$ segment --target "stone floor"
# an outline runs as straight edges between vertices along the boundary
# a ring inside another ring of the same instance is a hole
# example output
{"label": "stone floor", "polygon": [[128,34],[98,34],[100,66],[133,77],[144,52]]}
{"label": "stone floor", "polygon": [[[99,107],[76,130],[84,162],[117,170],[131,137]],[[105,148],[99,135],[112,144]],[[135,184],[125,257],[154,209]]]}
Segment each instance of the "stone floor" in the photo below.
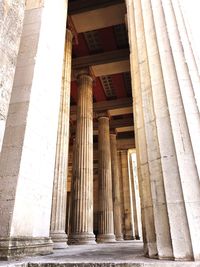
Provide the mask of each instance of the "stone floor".
{"label": "stone floor", "polygon": [[138,241],[126,241],[122,242],[116,242],[116,243],[81,246],[69,246],[69,248],[64,250],[58,250],[53,254],[46,256],[28,257],[20,261],[0,262],[0,267],[15,267],[13,266],[22,267],[170,267],[168,266],[177,267],[200,267],[200,262],[177,262],[169,261],[153,260],[143,257],[142,242]]}

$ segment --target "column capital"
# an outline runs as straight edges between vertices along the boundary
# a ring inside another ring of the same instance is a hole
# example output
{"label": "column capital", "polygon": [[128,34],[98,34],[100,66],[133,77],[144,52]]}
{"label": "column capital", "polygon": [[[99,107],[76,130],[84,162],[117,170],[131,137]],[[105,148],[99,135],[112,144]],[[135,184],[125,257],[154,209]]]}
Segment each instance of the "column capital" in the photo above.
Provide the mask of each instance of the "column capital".
{"label": "column capital", "polygon": [[115,136],[116,139],[117,135],[116,129],[110,129],[110,136]]}
{"label": "column capital", "polygon": [[126,149],[124,150],[120,150],[119,149],[120,155],[124,156],[122,155],[126,155],[128,159],[128,150]]}
{"label": "column capital", "polygon": [[81,77],[85,76],[83,77],[88,77],[89,80],[90,78],[92,83],[93,82],[95,78],[91,71],[92,70],[88,67],[89,68],[85,68],[75,69],[74,71],[74,75],[78,81]]}
{"label": "column capital", "polygon": [[78,34],[75,27],[73,22],[70,16],[68,16],[67,21],[67,27],[66,32],[68,29],[71,33],[72,35],[73,40],[74,38],[74,42],[77,46],[78,44]]}
{"label": "column capital", "polygon": [[108,120],[109,122],[110,119],[108,115],[104,113],[105,114],[98,114],[98,121],[104,119]]}
{"label": "column capital", "polygon": [[72,40],[74,36],[74,35],[71,29],[70,28],[66,28],[66,39],[69,38]]}

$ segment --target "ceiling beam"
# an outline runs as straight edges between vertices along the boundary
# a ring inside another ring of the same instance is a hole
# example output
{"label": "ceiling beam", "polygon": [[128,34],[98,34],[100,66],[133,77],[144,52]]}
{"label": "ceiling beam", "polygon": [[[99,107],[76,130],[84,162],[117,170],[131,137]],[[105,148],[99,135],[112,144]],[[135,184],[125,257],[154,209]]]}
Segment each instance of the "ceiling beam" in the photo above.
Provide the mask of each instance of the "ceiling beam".
{"label": "ceiling beam", "polygon": [[117,133],[132,132],[134,131],[134,126],[132,125],[130,126],[125,126],[117,128],[115,128]]}
{"label": "ceiling beam", "polygon": [[122,60],[120,61],[109,63],[97,65],[92,66],[91,69],[91,70],[95,77],[99,77],[109,75],[117,74],[121,73],[130,72],[130,61],[128,60]]}
{"label": "ceiling beam", "polygon": [[[128,128],[129,126],[129,131],[133,132],[132,131],[134,130],[133,125],[133,118],[126,118],[114,120],[111,119],[109,123],[110,129],[111,130],[115,130],[117,128],[121,128],[121,132],[123,132],[123,128],[125,129],[124,132],[127,132],[128,130],[127,126]],[[94,135],[98,134],[97,129],[98,131],[98,122],[94,122],[93,125],[94,133],[93,133]],[[75,125],[71,125],[70,127],[70,131],[73,135],[74,134],[76,130],[76,126]]]}
{"label": "ceiling beam", "polygon": [[[124,98],[112,100],[104,101],[97,102],[93,103],[93,110],[95,113],[102,112],[110,110],[114,110],[121,109],[128,107],[132,107],[133,103],[132,101],[132,97],[128,98]],[[72,115],[76,114],[76,107],[78,106],[73,105],[70,109],[70,114]]]}
{"label": "ceiling beam", "polygon": [[108,110],[108,115],[112,117],[115,116],[121,115],[125,115],[133,113],[133,108],[131,105],[130,107],[126,107],[113,109]]}
{"label": "ceiling beam", "polygon": [[71,15],[77,14],[94,10],[101,8],[118,4],[124,3],[124,0],[95,0],[91,1],[85,0],[80,0],[76,1],[69,1],[68,10],[68,14]]}
{"label": "ceiling beam", "polygon": [[[112,130],[117,128],[124,127],[133,126],[133,118],[127,118],[125,119],[121,119],[113,120],[111,119],[109,123],[110,129]],[[95,129],[98,129],[98,122],[95,122],[93,125],[94,130]],[[132,129],[131,130],[132,132]]]}
{"label": "ceiling beam", "polygon": [[129,58],[130,54],[129,49],[122,49],[118,50],[115,50],[110,52],[106,52],[92,55],[75,58],[73,58],[72,63],[72,68],[75,69],[83,68],[93,66],[105,64],[109,64],[110,63],[124,61],[129,60]]}

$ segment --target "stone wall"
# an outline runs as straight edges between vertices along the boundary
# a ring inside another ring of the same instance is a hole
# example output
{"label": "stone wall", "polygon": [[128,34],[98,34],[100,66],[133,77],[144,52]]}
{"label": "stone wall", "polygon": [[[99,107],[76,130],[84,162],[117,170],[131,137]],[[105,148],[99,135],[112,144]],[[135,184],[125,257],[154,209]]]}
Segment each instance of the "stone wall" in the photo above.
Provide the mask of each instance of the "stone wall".
{"label": "stone wall", "polygon": [[17,57],[22,29],[24,14],[24,4],[25,0],[4,0],[0,2],[0,64],[0,151],[1,149],[2,141],[4,133],[5,125],[8,109],[13,82],[15,71]]}
{"label": "stone wall", "polygon": [[50,252],[52,244],[49,240],[50,219],[56,145],[62,76],[62,71],[66,25],[67,1],[45,0],[43,5],[36,8],[27,9],[25,14],[23,30],[17,62],[16,70],[7,119],[0,160],[0,240],[0,258],[9,258],[18,255],[22,256],[26,254],[30,255]]}

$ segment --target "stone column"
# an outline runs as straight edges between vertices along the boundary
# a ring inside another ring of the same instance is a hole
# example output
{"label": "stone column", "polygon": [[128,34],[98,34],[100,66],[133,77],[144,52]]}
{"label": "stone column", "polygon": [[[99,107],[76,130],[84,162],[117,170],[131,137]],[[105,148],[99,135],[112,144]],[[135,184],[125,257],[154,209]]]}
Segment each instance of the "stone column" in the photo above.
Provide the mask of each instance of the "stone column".
{"label": "stone column", "polygon": [[122,171],[121,156],[121,152],[119,151],[117,151],[118,162],[119,176],[120,191],[120,195],[121,209],[121,217],[122,233],[124,238],[125,229],[124,231],[125,227],[124,222],[125,221],[124,214],[125,214],[124,209],[124,199],[123,184]]}
{"label": "stone column", "polygon": [[134,235],[133,230],[134,232],[134,226],[131,201],[132,200],[131,195],[131,186],[129,177],[128,166],[128,157],[127,150],[122,150],[121,152],[121,156],[122,174],[123,185],[124,201],[124,227],[125,227],[124,231],[125,231],[124,235],[124,239],[126,240],[130,240],[134,239]]}
{"label": "stone column", "polygon": [[[66,1],[46,0],[41,6],[26,10],[24,21],[24,26],[18,56],[14,82],[8,113],[4,138],[0,160],[0,175],[1,179],[0,186],[0,258],[6,259],[28,255],[52,253],[53,244],[49,237],[50,222],[54,169],[60,98],[60,92],[62,80],[62,69],[64,53],[64,49],[66,25],[67,5]],[[55,16],[56,20],[51,19]]]}
{"label": "stone column", "polygon": [[[179,260],[200,260],[200,233],[199,229],[200,221],[200,186],[199,182],[200,170],[200,151],[197,145],[200,132],[199,95],[198,90],[200,83],[193,46],[189,39],[182,6],[185,1],[165,0],[127,0],[129,37],[131,50],[131,66],[134,98],[136,110],[140,110],[135,116],[135,127],[141,180],[149,181],[142,190],[143,202],[147,199],[152,199],[153,219],[155,223],[155,238],[158,257]],[[150,232],[145,221],[145,232],[147,238]],[[148,172],[141,173],[145,165]],[[147,251],[150,247],[147,241]]]}
{"label": "stone column", "polygon": [[113,197],[114,219],[114,231],[116,238],[117,241],[119,241],[123,240],[122,228],[121,217],[122,219],[121,207],[120,188],[120,183],[119,178],[120,180],[119,173],[119,167],[117,155],[117,145],[116,134],[110,134],[110,140],[111,158],[112,178]]}
{"label": "stone column", "polygon": [[65,231],[67,235],[68,235],[70,231],[69,232],[70,222],[70,216],[71,200],[71,191],[67,191],[67,197],[66,202],[67,200],[66,211],[66,220]]}
{"label": "stone column", "polygon": [[65,232],[66,210],[66,193],[67,189],[68,161],[69,132],[70,93],[71,71],[72,45],[72,39],[73,37],[71,31],[67,29],[66,34],[65,52],[65,56],[63,66],[63,78],[61,92],[61,98],[59,119],[57,139],[57,143],[55,164],[54,177],[53,194],[52,203],[51,220],[50,235],[54,243],[54,248],[65,248],[67,245],[67,236]]}
{"label": "stone column", "polygon": [[114,229],[113,212],[112,188],[112,183],[111,160],[110,144],[109,127],[109,117],[100,117],[98,121],[99,125],[98,124],[98,129],[99,133],[98,138],[99,168],[99,217],[99,221],[97,241],[100,242],[111,242],[115,241]]}
{"label": "stone column", "polygon": [[92,95],[93,79],[89,74],[88,70],[84,69],[85,70],[81,70],[77,73],[78,85],[78,89],[77,118],[76,134],[75,145],[75,149],[73,157],[73,170],[72,179],[71,198],[71,212],[70,227],[71,231],[69,237],[69,242],[72,244],[95,244],[95,237],[93,233],[93,100]]}
{"label": "stone column", "polygon": [[8,110],[11,94],[14,78],[20,41],[22,31],[24,15],[25,4],[25,0],[13,1],[4,0],[0,2],[0,34],[1,32],[0,41],[0,152],[1,150],[6,122]]}
{"label": "stone column", "polygon": [[134,4],[132,0],[126,0],[127,10],[128,34],[129,38],[130,50],[130,59],[132,90],[133,99],[134,127],[137,157],[138,167],[139,185],[141,198],[142,226],[143,231],[144,252],[145,256],[153,258],[157,258],[158,253],[157,248],[155,228],[155,223],[153,211],[153,203],[151,191],[150,180],[150,173],[147,154],[146,136],[144,122],[143,106],[142,104],[140,84],[139,59],[137,55],[137,50],[135,24]]}
{"label": "stone column", "polygon": [[129,154],[128,152],[129,162],[129,167],[130,179],[132,195],[133,212],[134,226],[135,239],[136,239],[140,240],[141,236],[141,213],[140,208],[141,210],[139,194],[138,189],[138,179],[136,171],[136,166],[133,165],[133,159],[131,151]]}
{"label": "stone column", "polygon": [[98,212],[98,167],[97,169],[93,171],[97,173],[94,173],[94,187],[93,194],[94,210],[94,233],[96,237],[98,233],[98,217],[99,219]]}

